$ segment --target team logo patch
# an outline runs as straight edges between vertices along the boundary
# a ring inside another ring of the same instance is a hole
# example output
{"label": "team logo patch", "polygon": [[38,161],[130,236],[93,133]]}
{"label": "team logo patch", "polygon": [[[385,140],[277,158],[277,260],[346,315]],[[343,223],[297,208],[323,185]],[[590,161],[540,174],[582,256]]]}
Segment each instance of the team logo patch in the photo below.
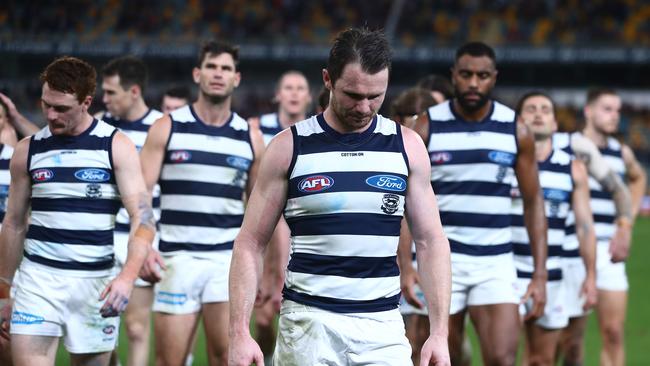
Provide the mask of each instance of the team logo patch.
{"label": "team logo patch", "polygon": [[448,152],[440,151],[442,152],[435,152],[430,154],[430,159],[432,164],[443,164],[449,162],[452,158],[452,154]]}
{"label": "team logo patch", "polygon": [[175,163],[179,163],[184,162],[190,160],[192,155],[189,151],[181,150],[179,151],[175,151],[170,154],[170,161]]}
{"label": "team logo patch", "polygon": [[27,325],[36,324],[42,324],[44,321],[44,317],[36,315],[23,312],[14,311],[12,315],[11,324],[23,324]]}
{"label": "team logo patch", "polygon": [[388,214],[392,214],[396,212],[398,208],[400,201],[400,196],[395,194],[388,193],[383,195],[381,209],[384,213]]}
{"label": "team logo patch", "polygon": [[102,194],[101,185],[96,183],[91,183],[86,186],[86,188],[85,193],[87,197],[92,198],[101,198]]}
{"label": "team logo patch", "polygon": [[110,335],[114,333],[116,328],[112,325],[108,325],[102,329],[102,332],[105,334]]}
{"label": "team logo patch", "polygon": [[51,170],[47,169],[37,169],[32,172],[32,179],[37,182],[43,182],[51,180],[54,176],[54,174]]}
{"label": "team logo patch", "polygon": [[228,164],[233,167],[242,170],[248,170],[251,164],[250,160],[241,157],[233,156],[229,156],[226,160],[227,164]]}
{"label": "team logo patch", "polygon": [[77,170],[73,175],[79,180],[87,182],[105,182],[110,180],[110,173],[102,169],[96,169],[91,168],[87,169]]}
{"label": "team logo patch", "polygon": [[298,187],[300,191],[308,193],[313,193],[323,191],[330,188],[334,185],[334,181],[331,177],[324,175],[316,175],[305,178],[299,182]]}
{"label": "team logo patch", "polygon": [[406,189],[406,181],[402,178],[397,176],[389,175],[375,175],[367,178],[365,182],[369,185],[373,187],[385,190],[401,192]]}
{"label": "team logo patch", "polygon": [[489,160],[497,164],[502,165],[510,166],[514,163],[515,157],[515,155],[510,153],[499,151],[489,151],[488,156]]}

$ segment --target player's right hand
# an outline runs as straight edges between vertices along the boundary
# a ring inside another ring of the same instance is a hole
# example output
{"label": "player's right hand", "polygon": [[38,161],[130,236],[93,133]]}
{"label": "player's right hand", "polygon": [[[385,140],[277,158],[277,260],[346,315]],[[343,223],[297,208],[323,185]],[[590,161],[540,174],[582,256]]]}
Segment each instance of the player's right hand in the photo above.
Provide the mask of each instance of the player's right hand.
{"label": "player's right hand", "polygon": [[230,341],[230,346],[228,354],[228,366],[250,366],[253,362],[258,366],[264,366],[264,359],[263,354],[259,346],[250,335],[241,335],[237,336],[231,336]]}
{"label": "player's right hand", "polygon": [[422,347],[419,366],[427,366],[431,365],[442,366],[451,366],[448,344],[447,336],[442,336],[430,335]]}
{"label": "player's right hand", "polygon": [[631,230],[629,227],[625,227],[617,226],[616,230],[614,234],[611,239],[609,247],[609,251],[611,255],[611,259],[612,263],[622,262],[626,260],[629,254],[631,235]]}
{"label": "player's right hand", "polygon": [[160,269],[167,270],[163,259],[158,251],[151,249],[149,252],[147,257],[139,273],[139,277],[144,280],[148,282],[153,283],[159,282],[162,278],[162,274],[160,273]]}
{"label": "player's right hand", "polygon": [[9,298],[0,299],[0,337],[6,340],[10,340],[10,336],[9,331],[12,312],[12,300]]}
{"label": "player's right hand", "polygon": [[407,303],[414,307],[418,309],[422,309],[425,305],[417,298],[416,292],[415,285],[419,283],[419,278],[417,272],[411,267],[402,269],[400,276],[400,283],[402,294]]}

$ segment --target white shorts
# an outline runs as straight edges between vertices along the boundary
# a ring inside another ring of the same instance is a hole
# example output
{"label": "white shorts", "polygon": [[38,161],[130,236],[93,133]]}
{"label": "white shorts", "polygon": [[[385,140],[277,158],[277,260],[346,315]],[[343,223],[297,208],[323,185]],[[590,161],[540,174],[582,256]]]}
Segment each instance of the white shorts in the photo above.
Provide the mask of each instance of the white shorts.
{"label": "white shorts", "polygon": [[452,288],[450,314],[457,314],[469,306],[485,305],[507,303],[518,304],[520,300],[516,292],[516,272],[512,252],[504,255],[485,257],[479,262],[460,262],[452,260],[451,270],[452,274]]}
{"label": "white shorts", "polygon": [[613,291],[628,291],[628,282],[626,274],[625,262],[613,263],[611,261],[611,256],[609,252],[609,242],[598,242],[597,246],[596,269],[596,286],[598,290]]}
{"label": "white shorts", "polygon": [[155,297],[152,311],[173,314],[190,314],[199,312],[203,303],[227,302],[229,298],[228,291],[228,281],[230,264],[232,253],[231,249],[212,253],[213,258],[203,258],[195,257],[185,253],[180,253],[172,256],[164,257],[165,264],[167,268],[162,275],[162,280],[154,286]]}
{"label": "white shorts", "polygon": [[20,268],[20,274],[16,281],[16,291],[10,330],[11,334],[59,337],[63,336],[66,350],[71,353],[76,354],[109,352],[115,348],[119,327],[119,317],[103,318],[100,314],[100,309],[105,302],[98,300],[100,294],[111,280],[113,276],[89,278],[66,276],[46,270],[48,267],[23,261]]}
{"label": "white shorts", "polygon": [[369,313],[344,314],[327,311],[284,299],[280,313],[279,324],[279,332],[273,358],[273,365],[292,366],[315,365],[411,365],[411,346],[405,335],[405,326],[398,310]]}
{"label": "white shorts", "polygon": [[576,258],[563,258],[563,265],[562,272],[565,291],[565,305],[567,316],[571,318],[586,316],[589,312],[584,312],[583,307],[586,300],[581,293],[583,284],[586,277],[586,270],[581,256]]}
{"label": "white shorts", "polygon": [[[565,328],[568,324],[569,319],[564,305],[565,301],[565,291],[563,283],[560,279],[559,281],[548,281],[546,285],[546,295],[547,301],[544,310],[544,314],[536,322],[537,325],[545,329],[556,330]],[[518,295],[520,298],[524,296],[530,283],[531,279],[522,278],[518,278],[516,283]],[[522,317],[529,313],[532,309],[533,305],[533,300],[529,298],[527,302],[519,306],[519,312]]]}
{"label": "white shorts", "polygon": [[[123,267],[126,262],[128,251],[128,243],[129,233],[125,232],[118,231],[114,231],[114,242],[115,264],[116,272],[121,271]],[[135,282],[135,287],[147,287],[152,286],[152,284],[139,278],[137,278]],[[158,248],[158,244],[159,236],[157,232],[153,243],[153,247],[156,251]]]}

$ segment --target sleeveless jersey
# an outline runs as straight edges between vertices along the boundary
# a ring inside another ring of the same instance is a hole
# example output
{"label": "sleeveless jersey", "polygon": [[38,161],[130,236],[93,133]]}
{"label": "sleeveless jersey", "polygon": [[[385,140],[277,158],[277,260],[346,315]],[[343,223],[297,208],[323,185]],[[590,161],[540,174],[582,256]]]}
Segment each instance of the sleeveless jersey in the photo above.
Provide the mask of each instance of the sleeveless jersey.
{"label": "sleeveless jersey", "polygon": [[[565,240],[563,247],[562,256],[566,258],[580,258],[579,243],[576,232],[575,223],[575,216],[573,210],[571,209],[566,219]],[[552,141],[554,149],[561,149],[575,158],[571,145],[571,137],[573,133],[561,132],[557,132],[553,134]]]}
{"label": "sleeveless jersey", "polygon": [[283,130],[282,126],[280,124],[277,112],[276,113],[265,114],[260,117],[260,129],[263,135],[265,145],[268,146],[268,145],[272,138]]}
{"label": "sleeveless jersey", "polygon": [[[155,109],[149,109],[142,118],[135,121],[125,121],[113,116],[107,112],[102,119],[105,122],[115,127],[128,136],[135,145],[139,152],[142,148],[146,139],[148,130],[155,121],[164,115]],[[115,231],[128,233],[130,230],[130,221],[128,213],[123,207],[119,211],[116,218]],[[159,186],[155,185],[153,192],[153,200],[152,205],[154,209],[154,215],[157,221],[160,216],[160,193]]]}
{"label": "sleeveless jersey", "polygon": [[441,220],[449,240],[453,259],[464,261],[480,261],[482,257],[510,253],[512,249],[511,238],[511,219],[510,214],[512,199],[510,194],[514,173],[517,151],[515,114],[513,110],[495,101],[492,102],[491,109],[486,118],[479,122],[466,122],[455,112],[451,101],[447,101],[428,109],[430,133],[428,148],[432,167],[431,180],[433,189],[437,196]]}
{"label": "sleeveless jersey", "polygon": [[243,197],[248,179],[249,170],[254,158],[247,122],[234,112],[224,125],[219,127],[207,125],[200,120],[191,106],[186,106],[171,112],[172,126],[160,176],[161,198],[161,209],[159,250],[164,254],[184,251],[200,257],[211,257],[216,250],[232,250],[234,240],[243,221],[244,207]]}
{"label": "sleeveless jersey", "polygon": [[[556,281],[562,278],[561,265],[562,267],[561,257],[566,234],[566,220],[570,210],[573,187],[573,183],[571,171],[571,156],[562,150],[553,150],[549,157],[544,161],[538,163],[540,185],[543,192],[545,208],[545,213],[548,223],[548,257],[546,263],[549,281]],[[520,197],[516,179],[513,186],[512,225],[512,238],[515,263],[517,270],[518,278],[532,278],[534,264],[523,216],[523,201]]]}
{"label": "sleeveless jersey", "polygon": [[[591,205],[594,221],[596,236],[598,243],[609,242],[611,238],[615,233],[616,227],[614,222],[616,217],[616,207],[612,198],[612,194],[601,186],[595,179],[590,176],[589,181],[591,200]],[[625,182],[626,169],[622,156],[622,146],[615,138],[607,137],[607,146],[599,149],[604,159]]]}
{"label": "sleeveless jersey", "polygon": [[27,165],[31,181],[31,212],[29,229],[26,235],[24,257],[29,260],[56,269],[85,276],[103,276],[111,273],[113,266],[113,234],[115,215],[121,204],[113,170],[112,141],[117,129],[101,121],[93,120],[92,125],[79,136],[53,136],[47,126],[31,138]]}
{"label": "sleeveless jersey", "polygon": [[5,216],[7,202],[8,198],[10,181],[10,160],[12,156],[14,150],[11,146],[5,145],[0,145],[0,226]]}
{"label": "sleeveless jersey", "polygon": [[289,170],[288,193],[284,216],[291,231],[292,251],[283,292],[285,298],[303,304],[339,313],[354,313],[383,311],[397,308],[400,295],[399,270],[396,261],[396,254],[404,205],[409,168],[399,125],[377,114],[368,129],[361,133],[341,134],[332,129],[320,113],[291,127],[294,146],[293,157]]}

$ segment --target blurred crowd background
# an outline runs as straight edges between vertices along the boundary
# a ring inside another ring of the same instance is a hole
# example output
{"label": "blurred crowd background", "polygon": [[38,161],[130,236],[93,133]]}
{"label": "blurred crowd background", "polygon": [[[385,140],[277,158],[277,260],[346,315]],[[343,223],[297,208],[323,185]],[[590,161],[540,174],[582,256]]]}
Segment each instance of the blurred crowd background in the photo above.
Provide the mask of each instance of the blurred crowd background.
{"label": "blurred crowd background", "polygon": [[[395,58],[388,95],[382,112],[386,113],[390,100],[427,74],[436,73],[448,76],[455,49],[467,40],[481,40],[497,48],[499,74],[495,97],[512,106],[521,94],[532,89],[543,89],[556,99],[561,130],[580,129],[586,90],[594,86],[612,87],[619,91],[625,104],[621,124],[621,138],[631,145],[647,168],[650,161],[650,2],[639,0],[322,0],[315,1],[291,0],[76,0],[58,1],[36,0],[0,0],[0,91],[7,93],[22,111],[37,123],[43,123],[39,113],[40,84],[37,75],[54,57],[64,54],[79,56],[99,67],[112,57],[132,53],[143,58],[150,68],[150,81],[146,96],[151,106],[158,106],[161,94],[171,85],[192,85],[191,73],[198,44],[204,39],[217,38],[241,45],[242,86],[236,91],[234,109],[245,117],[273,111],[272,98],[276,79],[284,70],[297,69],[306,73],[315,96],[321,87],[321,70],[326,62],[330,43],[337,32],[352,26],[365,26],[384,29],[393,42]],[[103,110],[99,91],[93,108]]]}

